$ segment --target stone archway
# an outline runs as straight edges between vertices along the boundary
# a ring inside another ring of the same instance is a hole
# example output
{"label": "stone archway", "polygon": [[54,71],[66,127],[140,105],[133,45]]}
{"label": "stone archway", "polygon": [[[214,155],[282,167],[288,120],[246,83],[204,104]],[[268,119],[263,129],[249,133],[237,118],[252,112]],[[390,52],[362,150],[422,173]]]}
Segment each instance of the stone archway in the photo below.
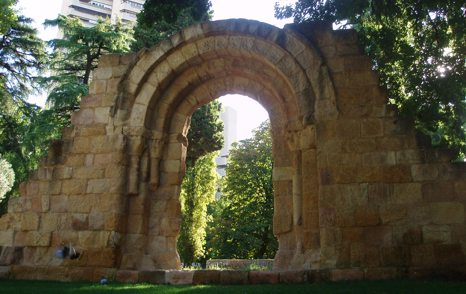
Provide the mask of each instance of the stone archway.
{"label": "stone archway", "polygon": [[[301,258],[307,249],[301,238],[302,232],[302,151],[314,146],[300,146],[295,137],[305,131],[313,142],[313,122],[315,118],[315,88],[320,89],[323,83],[327,89],[333,89],[332,82],[319,66],[323,62],[318,53],[301,37],[292,32],[286,32],[257,22],[226,21],[190,28],[154,49],[141,53],[121,83],[120,108],[115,110],[114,118],[123,126],[123,133],[131,134],[127,137],[131,150],[128,193],[135,196],[129,198],[129,202],[136,201],[145,194],[150,209],[142,214],[128,214],[130,228],[133,218],[144,218],[147,234],[132,234],[126,237],[145,240],[145,247],[141,246],[139,253],[135,254],[133,242],[128,242],[123,251],[122,267],[132,269],[179,268],[179,258],[175,250],[180,220],[178,197],[183,174],[186,143],[186,133],[189,126],[189,117],[196,108],[224,94],[231,93],[247,94],[257,100],[268,110],[272,123],[275,161],[274,172],[275,199],[276,207],[274,231],[278,238],[280,245],[275,264],[276,268],[302,267],[305,261],[310,268],[310,261]],[[317,193],[313,193],[313,201],[317,202]],[[313,229],[318,232],[317,221]],[[325,97],[329,100],[335,97]]]}
{"label": "stone archway", "polygon": [[[380,88],[369,59],[362,54],[354,30],[333,31],[330,24],[316,23],[286,26],[283,30],[256,21],[226,20],[197,25],[186,29],[155,47],[135,54],[104,56],[94,74],[89,96],[81,100],[81,109],[72,116],[72,128],[64,130],[62,140],[55,142],[40,167],[21,188],[21,197],[10,200],[8,213],[0,218],[0,274],[27,279],[94,280],[104,276],[114,276],[121,281],[146,281],[166,283],[168,278],[158,279],[155,270],[179,269],[180,265],[176,244],[180,222],[179,192],[183,174],[190,114],[198,107],[226,93],[246,94],[260,102],[269,112],[273,129],[274,183],[274,233],[280,242],[275,262],[275,270],[299,270],[283,275],[283,281],[303,281],[321,270],[328,279],[390,278],[466,271],[465,164],[451,164],[447,153],[432,148],[416,135],[413,125],[400,119],[386,104],[388,98]],[[57,259],[53,253],[64,244],[70,244],[83,254],[80,259]],[[282,278],[282,273],[276,272],[274,276]],[[247,282],[250,276],[241,274]]]}

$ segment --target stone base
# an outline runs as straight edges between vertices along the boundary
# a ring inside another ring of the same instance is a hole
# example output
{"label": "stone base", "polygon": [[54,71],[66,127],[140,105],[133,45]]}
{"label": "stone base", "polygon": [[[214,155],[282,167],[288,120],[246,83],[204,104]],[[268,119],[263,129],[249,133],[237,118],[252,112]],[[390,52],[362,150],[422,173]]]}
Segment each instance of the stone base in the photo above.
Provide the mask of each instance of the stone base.
{"label": "stone base", "polygon": [[181,271],[175,270],[139,271],[119,270],[112,268],[93,268],[83,267],[79,268],[53,267],[11,266],[1,266],[0,271],[0,279],[37,280],[80,281],[87,281],[98,282],[103,276],[109,280],[124,283],[143,283],[176,285],[219,284],[227,285],[240,284],[266,284],[289,283],[312,283],[328,281],[373,280],[378,280],[398,278],[438,278],[452,280],[464,280],[466,276],[466,268],[461,268],[442,271],[438,269],[404,268],[369,268],[363,269],[359,268],[324,270],[278,271],[260,271],[210,270]]}

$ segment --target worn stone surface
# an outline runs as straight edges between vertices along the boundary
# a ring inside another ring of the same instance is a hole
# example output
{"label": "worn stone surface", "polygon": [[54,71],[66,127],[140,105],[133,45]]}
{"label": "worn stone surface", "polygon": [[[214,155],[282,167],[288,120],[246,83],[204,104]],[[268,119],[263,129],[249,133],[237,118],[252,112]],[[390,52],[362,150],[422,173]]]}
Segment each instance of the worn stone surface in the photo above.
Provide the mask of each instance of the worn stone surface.
{"label": "worn stone surface", "polygon": [[[137,54],[104,56],[94,74],[89,96],[82,99],[81,109],[72,115],[72,127],[64,129],[62,139],[53,143],[41,165],[20,188],[21,196],[10,200],[7,214],[0,218],[0,265],[11,266],[11,276],[16,278],[72,280],[96,280],[100,274],[121,281],[184,284],[224,283],[301,282],[313,280],[377,279],[419,274],[426,275],[433,269],[464,268],[466,244],[466,170],[464,163],[451,164],[449,154],[421,143],[411,122],[397,117],[378,81],[352,30],[333,31],[329,24],[311,23],[288,26],[284,31],[260,22],[241,20],[225,20],[192,26],[154,47]],[[180,187],[185,171],[187,134],[191,113],[202,105],[227,93],[245,94],[259,101],[269,113],[271,119],[274,163],[274,232],[280,244],[274,262],[274,273],[211,271],[180,272],[181,261],[175,247],[181,224]],[[81,254],[78,259],[58,260],[53,253],[64,246],[72,247]]]}

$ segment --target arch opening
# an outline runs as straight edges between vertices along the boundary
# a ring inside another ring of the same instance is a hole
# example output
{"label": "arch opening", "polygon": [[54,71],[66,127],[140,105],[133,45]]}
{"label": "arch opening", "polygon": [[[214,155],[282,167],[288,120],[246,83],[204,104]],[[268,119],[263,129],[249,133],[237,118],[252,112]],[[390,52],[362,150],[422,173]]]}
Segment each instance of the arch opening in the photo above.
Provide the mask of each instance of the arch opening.
{"label": "arch opening", "polygon": [[[311,132],[314,112],[314,95],[309,70],[301,66],[305,46],[297,41],[295,37],[265,24],[265,36],[251,36],[249,32],[233,32],[225,35],[205,34],[189,38],[186,31],[181,34],[186,40],[172,39],[169,44],[165,43],[140,55],[123,83],[126,89],[123,93],[126,103],[116,110],[115,121],[121,120],[129,144],[128,185],[128,207],[132,207],[131,202],[144,203],[144,209],[136,217],[145,223],[144,230],[136,236],[127,236],[128,241],[122,252],[121,268],[154,269],[167,269],[180,268],[180,258],[175,248],[180,226],[180,207],[179,198],[182,181],[186,168],[187,134],[192,113],[201,106],[226,94],[239,94],[248,96],[260,103],[267,111],[271,121],[274,165],[273,173],[274,199],[274,233],[280,244],[275,260],[275,268],[280,269],[302,266],[302,257],[306,251],[301,240],[303,223],[302,178],[302,145],[307,143],[300,142],[299,137],[302,132]],[[133,251],[134,239],[139,239],[137,250]],[[128,229],[133,217],[130,211],[128,218]],[[287,44],[296,42],[294,49],[287,48]],[[248,30],[243,25],[233,29]],[[311,227],[318,230],[317,224],[311,223]]]}

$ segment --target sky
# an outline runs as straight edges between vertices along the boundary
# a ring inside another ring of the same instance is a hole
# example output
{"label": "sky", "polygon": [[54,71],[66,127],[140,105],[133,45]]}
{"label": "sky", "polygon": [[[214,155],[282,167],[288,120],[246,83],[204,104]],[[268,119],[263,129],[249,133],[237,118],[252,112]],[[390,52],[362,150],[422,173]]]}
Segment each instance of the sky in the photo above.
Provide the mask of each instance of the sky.
{"label": "sky", "polygon": [[[275,2],[286,3],[295,2],[291,0],[211,0],[213,13],[213,20],[233,18],[238,18],[253,19],[272,24],[280,28],[289,21],[278,20],[274,18],[274,6]],[[268,118],[268,114],[262,106],[254,100],[240,95],[229,95],[219,98],[223,105],[231,107],[237,111],[237,139],[242,140],[251,136],[251,130],[257,127]],[[45,19],[54,19],[60,12],[62,5],[62,0],[18,0],[18,6],[24,15],[33,19],[35,27],[38,29],[40,37],[45,40],[49,40],[57,36],[57,30],[53,28],[49,28],[45,29],[42,24]],[[33,102],[43,106],[45,97],[34,97]]]}

